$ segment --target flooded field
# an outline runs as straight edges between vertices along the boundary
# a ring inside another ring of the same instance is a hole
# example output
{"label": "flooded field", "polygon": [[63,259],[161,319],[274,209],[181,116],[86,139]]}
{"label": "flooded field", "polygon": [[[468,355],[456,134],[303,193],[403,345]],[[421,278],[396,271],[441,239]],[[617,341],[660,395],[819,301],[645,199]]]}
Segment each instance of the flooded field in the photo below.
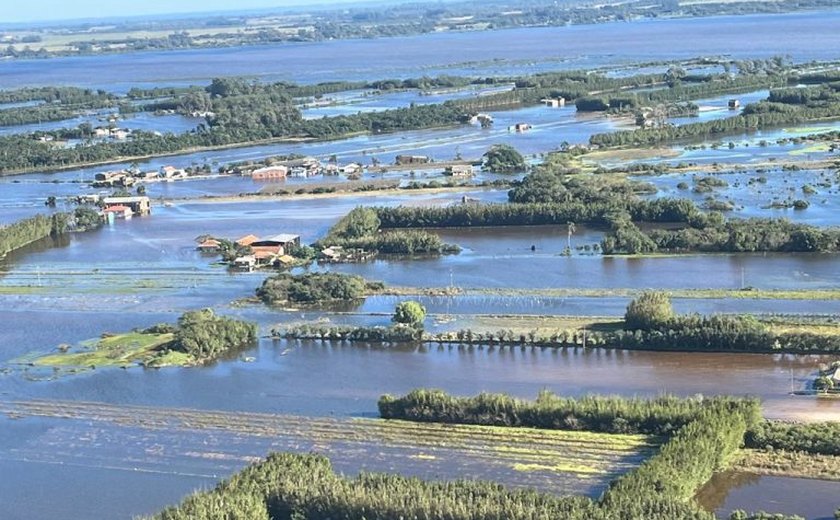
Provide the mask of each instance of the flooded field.
{"label": "flooded field", "polygon": [[[837,217],[840,205],[837,195],[840,188],[840,178],[834,169],[790,169],[779,165],[759,168],[747,167],[742,169],[684,173],[645,177],[638,179],[654,184],[659,190],[656,197],[670,197],[689,198],[702,208],[711,200],[729,203],[733,209],[729,215],[737,217],[760,217],[775,218],[784,217],[794,221],[820,226],[837,226],[840,222]],[[695,178],[710,177],[724,181],[726,185],[705,190],[695,189]],[[807,209],[795,209],[791,206],[794,200],[803,200],[809,204]]]}
{"label": "flooded field", "polygon": [[[121,116],[115,123],[116,127],[132,130],[140,130],[150,132],[173,133],[184,133],[196,128],[204,119],[172,114],[162,115],[157,115],[150,113],[137,113],[126,116]],[[84,123],[90,123],[93,127],[102,126],[107,127],[109,117],[116,115],[114,111],[105,110],[94,112],[69,119],[39,123],[9,126],[0,126],[0,136],[5,135],[28,133],[61,129],[73,129]]]}
{"label": "flooded field", "polygon": [[808,479],[757,475],[753,474],[728,471],[715,476],[699,493],[697,499],[706,509],[713,511],[721,517],[726,517],[735,509],[752,510],[757,502],[762,504],[762,508],[768,512],[802,516],[807,520],[833,520],[840,488],[840,482],[824,481]]}
{"label": "flooded field", "polygon": [[[784,51],[797,61],[834,59],[838,41],[836,11],[778,15],[726,16],[690,19],[661,19],[563,27],[514,29],[505,31],[459,32],[367,40],[344,40],[310,43],[294,43],[239,48],[149,52],[36,60],[15,60],[1,63],[0,88],[13,88],[18,86],[68,84],[125,92],[133,86],[146,87],[162,84],[203,84],[220,74],[309,83],[339,80],[373,80],[388,77],[400,78],[442,74],[487,76],[510,75],[560,69],[585,69],[659,60],[689,59],[699,55],[727,55],[736,58],[767,58],[779,53],[779,34],[786,34]],[[91,75],[90,70],[108,70],[108,75]],[[373,67],[370,56],[376,57]]]}
{"label": "flooded field", "polygon": [[[503,432],[495,428],[378,422],[376,402],[383,393],[402,394],[419,387],[436,387],[461,396],[491,390],[529,399],[545,388],[561,395],[684,396],[728,394],[760,397],[767,418],[806,421],[840,419],[840,401],[792,394],[809,388],[820,367],[837,359],[824,355],[736,354],[420,344],[393,346],[270,339],[272,327],[312,321],[354,325],[386,325],[403,296],[381,295],[342,305],[277,309],[247,300],[270,272],[234,273],[196,250],[196,237],[207,234],[234,239],[246,235],[299,234],[303,243],[314,242],[355,206],[448,205],[468,200],[506,202],[507,189],[428,190],[278,198],[237,198],[267,187],[248,178],[212,175],[206,178],[145,186],[155,203],[152,216],[119,221],[98,231],[30,244],[0,260],[0,358],[0,514],[4,518],[59,517],[73,519],[144,515],[229,475],[272,450],[325,453],[342,472],[387,471],[437,479],[480,478],[562,494],[599,495],[611,479],[636,466],[657,449],[657,439],[558,432]],[[777,314],[832,319],[840,314],[837,255],[764,254],[602,257],[594,249],[606,230],[580,225],[571,235],[567,226],[433,230],[446,242],[461,245],[461,254],[400,259],[383,256],[366,263],[311,267],[381,280],[426,306],[428,331],[439,332],[547,317],[560,322],[584,316],[621,317],[632,296],[649,287],[675,291],[676,312]],[[0,88],[45,84],[74,84],[124,92],[133,86],[204,84],[218,74],[305,83],[446,74],[496,76],[691,58],[698,52],[756,59],[778,54],[778,33],[792,34],[785,50],[796,61],[836,58],[838,12],[645,21],[588,26],[438,34],[413,37],[0,62]],[[699,163],[694,172],[637,178],[657,185],[657,196],[684,196],[704,205],[709,197],[734,205],[733,216],[782,216],[820,226],[840,225],[839,180],[833,169],[782,168],[787,161],[833,159],[837,154],[812,143],[775,143],[781,139],[840,129],[839,121],[779,128],[701,143],[678,143],[655,159],[600,158],[598,164],[609,167],[644,161]],[[421,154],[438,161],[480,158],[492,144],[512,144],[533,164],[564,143],[585,143],[595,133],[634,128],[627,119],[537,106],[494,111],[495,127],[468,126],[356,137],[326,142],[283,142],[141,160],[140,168],[211,166],[292,153],[348,162],[392,164],[398,154]],[[77,373],[32,367],[17,359],[102,336],[177,320],[183,312],[206,307],[259,324],[259,343],[201,367],[160,369],[81,367]],[[730,473],[717,476],[700,496],[704,506],[723,515],[738,507],[804,514],[811,520],[828,517],[836,506],[837,483]],[[97,172],[128,167],[128,163],[0,178],[0,225],[39,213],[72,209],[61,201],[55,210],[44,207],[46,197],[101,193],[87,185]],[[337,93],[303,111],[310,118],[374,111],[486,94],[496,88],[374,94],[358,91]],[[762,91],[697,100],[700,116],[671,121],[685,123],[732,116],[727,100],[736,96],[744,105],[768,96]],[[193,118],[139,114],[118,123],[127,128],[183,132],[201,122]],[[364,176],[407,184],[443,178],[439,167]],[[728,298],[709,290],[748,290],[790,290],[788,297]],[[0,129],[2,133],[68,126],[104,116],[98,113],[67,121]],[[694,193],[694,174],[724,179],[729,186]],[[284,190],[346,180],[320,177],[285,180]],[[803,211],[768,208],[794,197],[811,202]],[[457,289],[455,296],[429,295],[428,287]],[[481,172],[474,181],[516,179]],[[529,132],[509,132],[509,125],[532,124]],[[820,298],[801,297],[808,290],[826,290]],[[744,165],[718,171],[714,163]],[[664,64],[642,69],[662,72]]]}
{"label": "flooded field", "polygon": [[[317,452],[328,456],[337,470],[351,475],[363,471],[395,472],[432,479],[450,479],[462,477],[509,482],[513,487],[527,487],[561,495],[582,494],[597,498],[610,480],[638,465],[656,449],[658,440],[641,436],[531,430],[511,430],[490,427],[429,425],[365,419],[309,418],[283,415],[122,406],[116,407],[101,403],[40,401],[0,402],[0,411],[16,418],[12,430],[30,431],[26,442],[15,442],[0,449],[0,467],[20,465],[25,460],[23,483],[42,468],[53,467],[60,474],[72,473],[77,468],[84,468],[94,479],[101,474],[116,474],[116,479],[168,482],[184,496],[199,484],[207,485],[272,451]],[[152,512],[178,499],[163,495],[139,503],[108,499],[72,508],[66,518],[87,518],[106,506],[110,517]],[[7,503],[17,488],[4,486],[0,499]]]}

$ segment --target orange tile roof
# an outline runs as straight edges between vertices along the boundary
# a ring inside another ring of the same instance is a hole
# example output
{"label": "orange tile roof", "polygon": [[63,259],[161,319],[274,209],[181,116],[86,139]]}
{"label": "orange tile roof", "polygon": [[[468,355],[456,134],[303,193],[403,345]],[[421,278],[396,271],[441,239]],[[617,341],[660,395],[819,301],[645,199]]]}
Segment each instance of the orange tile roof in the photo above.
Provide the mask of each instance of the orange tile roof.
{"label": "orange tile roof", "polygon": [[240,239],[236,240],[236,244],[244,247],[249,246],[253,243],[259,240],[259,237],[251,234],[240,238]]}

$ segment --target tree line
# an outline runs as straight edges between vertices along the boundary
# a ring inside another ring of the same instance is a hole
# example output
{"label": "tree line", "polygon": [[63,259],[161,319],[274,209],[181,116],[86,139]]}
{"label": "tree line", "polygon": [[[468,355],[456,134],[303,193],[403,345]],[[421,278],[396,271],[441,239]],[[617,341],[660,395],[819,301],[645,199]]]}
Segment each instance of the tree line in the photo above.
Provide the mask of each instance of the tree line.
{"label": "tree line", "polygon": [[752,428],[745,439],[748,447],[758,449],[769,449],[827,455],[840,456],[840,422],[831,422],[796,424],[771,421],[765,421]]}
{"label": "tree line", "polygon": [[340,220],[330,229],[325,237],[317,242],[315,246],[322,249],[337,246],[351,250],[362,250],[367,252],[397,255],[432,254],[456,253],[460,251],[459,246],[444,243],[439,235],[421,230],[384,230],[377,209],[362,207],[357,207]]}
{"label": "tree line", "polygon": [[0,226],[0,258],[13,251],[34,242],[51,236],[55,237],[70,231],[86,231],[98,228],[102,225],[102,219],[97,211],[84,207],[80,207],[69,213],[60,212],[49,215],[38,215],[20,220],[4,226]]}
{"label": "tree line", "polygon": [[743,407],[752,414],[758,413],[758,401],[716,397],[711,400],[678,398],[673,396],[665,396],[649,399],[591,395],[577,398],[559,396],[546,390],[540,392],[535,401],[523,400],[504,394],[483,393],[473,397],[457,397],[440,390],[417,389],[402,397],[382,396],[377,404],[382,418],[426,422],[485,425],[490,426],[520,427],[629,434],[672,435],[697,418],[712,403],[724,404],[730,407]]}
{"label": "tree line", "polygon": [[[646,146],[686,139],[707,138],[713,135],[748,132],[767,127],[788,124],[793,124],[822,119],[840,117],[840,103],[836,94],[837,88],[830,86],[807,87],[798,95],[787,94],[788,91],[778,92],[767,100],[747,105],[739,116],[675,126],[668,126],[595,134],[590,139],[590,144],[605,147],[628,146]],[[822,103],[815,103],[813,99],[818,99]]]}

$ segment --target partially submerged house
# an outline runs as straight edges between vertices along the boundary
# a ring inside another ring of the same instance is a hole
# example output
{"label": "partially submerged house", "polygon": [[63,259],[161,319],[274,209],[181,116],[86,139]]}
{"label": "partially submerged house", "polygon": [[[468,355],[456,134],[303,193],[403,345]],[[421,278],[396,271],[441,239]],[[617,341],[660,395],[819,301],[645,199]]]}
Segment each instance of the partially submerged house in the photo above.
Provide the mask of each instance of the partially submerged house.
{"label": "partially submerged house", "polygon": [[734,110],[738,109],[741,105],[739,99],[730,99],[728,102],[728,107],[730,110]]}
{"label": "partially submerged house", "polygon": [[159,173],[162,178],[168,179],[172,179],[183,178],[187,176],[186,170],[169,165],[160,168]]}
{"label": "partially submerged house", "polygon": [[116,218],[128,219],[132,217],[134,213],[130,207],[122,205],[113,205],[105,208],[103,211],[105,218],[110,222]]}
{"label": "partially submerged house", "polygon": [[530,124],[526,123],[518,123],[514,125],[513,125],[508,128],[509,131],[514,132],[519,132],[517,133],[525,132],[529,131],[532,128]]}
{"label": "partially submerged house", "polygon": [[236,258],[233,262],[233,267],[237,269],[245,270],[250,271],[256,267],[257,263],[256,259],[254,255],[247,255]]}
{"label": "partially submerged house", "polygon": [[466,164],[455,164],[447,167],[444,172],[444,175],[454,177],[469,177],[474,174],[472,165]]}
{"label": "partially submerged house", "polygon": [[319,174],[322,167],[321,162],[316,158],[307,156],[302,158],[289,160],[281,162],[280,164],[288,168],[289,172],[294,174],[296,176],[309,176]]}
{"label": "partially submerged house", "polygon": [[280,265],[292,264],[295,260],[287,254],[291,248],[300,246],[300,236],[293,234],[280,234],[260,239],[254,235],[247,235],[235,241],[237,246],[250,249],[250,254],[241,256],[234,260],[233,264],[234,268],[245,268],[252,269],[259,266]]}
{"label": "partially submerged house", "polygon": [[341,167],[341,172],[345,174],[354,174],[362,172],[362,166],[356,163],[350,163]]}
{"label": "partially submerged house", "polygon": [[566,101],[564,97],[559,97],[555,98],[545,98],[540,101],[545,104],[546,107],[553,108],[560,108],[565,107]]}
{"label": "partially submerged house", "polygon": [[300,246],[300,236],[295,234],[279,234],[254,241],[250,245],[252,248],[257,247],[276,247],[278,246],[285,249],[288,248]]}
{"label": "partially submerged house", "polygon": [[280,165],[276,166],[271,166],[258,169],[252,172],[251,176],[253,180],[257,181],[274,180],[285,179],[289,172],[289,168],[287,166]]}
{"label": "partially submerged house", "polygon": [[109,171],[95,174],[92,186],[97,188],[118,187],[132,187],[136,180],[125,171]]}
{"label": "partially submerged house", "polygon": [[221,243],[217,240],[212,238],[208,238],[208,239],[199,244],[197,247],[198,250],[204,253],[214,253],[219,252],[221,247]]}
{"label": "partially submerged house", "polygon": [[103,208],[105,212],[110,208],[121,206],[129,207],[133,215],[145,216],[151,214],[151,207],[150,198],[146,196],[135,196],[133,197],[107,197],[103,199]]}

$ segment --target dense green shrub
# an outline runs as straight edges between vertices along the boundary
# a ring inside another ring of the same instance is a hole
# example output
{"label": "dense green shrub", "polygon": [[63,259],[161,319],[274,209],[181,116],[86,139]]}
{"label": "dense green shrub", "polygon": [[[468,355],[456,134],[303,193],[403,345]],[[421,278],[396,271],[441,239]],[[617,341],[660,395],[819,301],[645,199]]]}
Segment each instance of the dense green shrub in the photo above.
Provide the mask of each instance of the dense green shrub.
{"label": "dense green shrub", "polygon": [[161,520],[271,520],[265,499],[260,495],[244,492],[217,489],[213,491],[195,493],[184,500],[180,505],[167,508],[153,518]]}
{"label": "dense green shrub", "polygon": [[632,301],[628,306],[624,317],[626,330],[651,330],[660,328],[665,326],[673,319],[674,314],[670,299],[666,293],[659,291],[647,291]]}
{"label": "dense green shrub", "polygon": [[436,234],[420,230],[391,230],[359,238],[334,241],[329,245],[344,247],[346,249],[360,249],[365,251],[396,255],[431,254],[456,253],[461,249],[456,245],[446,243]]}
{"label": "dense green shrub", "polygon": [[502,144],[498,144],[492,146],[484,155],[484,162],[483,167],[488,171],[495,173],[515,173],[525,171],[527,168],[524,158],[516,149],[509,145]]}
{"label": "dense green shrub", "polygon": [[262,285],[256,292],[257,296],[266,303],[273,304],[286,302],[301,303],[313,303],[335,301],[352,301],[361,299],[369,291],[383,288],[382,284],[369,284],[360,276],[326,272],[328,273],[306,273],[298,275],[283,273],[265,279]]}
{"label": "dense green shrub", "polygon": [[407,325],[414,328],[423,329],[423,323],[426,317],[426,309],[419,302],[413,301],[407,301],[403,302],[400,302],[396,307],[392,320],[395,323]]}
{"label": "dense green shrub", "polygon": [[319,241],[316,245],[320,247],[340,246],[346,249],[355,249],[378,253],[398,255],[429,254],[457,253],[461,250],[457,245],[447,244],[443,242],[439,235],[420,230],[408,231],[391,230],[387,231],[380,231],[381,223],[378,210],[373,208],[357,207],[336,223],[330,230],[325,238]]}
{"label": "dense green shrub", "polygon": [[683,222],[691,225],[702,213],[691,201],[676,199],[634,200],[621,193],[606,200],[596,200],[542,203],[474,204],[443,206],[417,206],[375,207],[383,229],[459,227],[506,226],[546,225],[556,224],[565,225],[571,221],[579,224],[613,225],[617,218],[625,215],[633,221],[662,222]]}
{"label": "dense green shrub", "polygon": [[198,360],[203,360],[215,358],[227,351],[253,344],[257,338],[257,324],[216,315],[211,309],[185,312],[178,320],[179,329],[175,334],[174,347],[193,356]]}
{"label": "dense green shrub", "polygon": [[325,241],[360,238],[371,235],[379,231],[381,223],[376,211],[374,209],[365,207],[356,207],[338,221],[330,230]]}

